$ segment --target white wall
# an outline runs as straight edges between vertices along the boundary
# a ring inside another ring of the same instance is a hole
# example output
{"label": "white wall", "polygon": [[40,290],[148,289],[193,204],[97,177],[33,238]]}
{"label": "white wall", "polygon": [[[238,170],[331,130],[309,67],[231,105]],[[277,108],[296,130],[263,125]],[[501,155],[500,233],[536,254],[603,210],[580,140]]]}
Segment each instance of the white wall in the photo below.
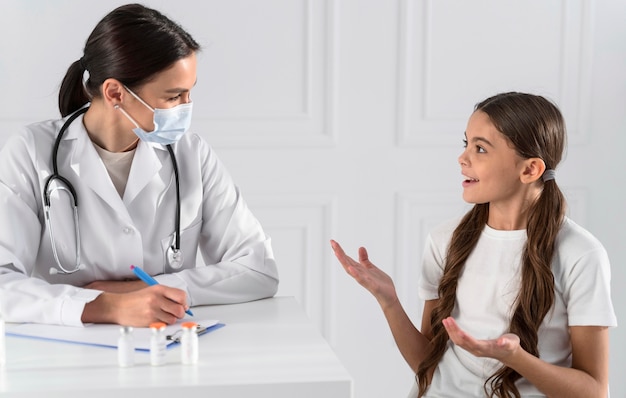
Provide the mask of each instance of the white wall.
{"label": "white wall", "polygon": [[[613,263],[613,297],[619,321],[626,319],[626,294],[621,285],[626,277],[624,189],[626,165],[622,153],[626,143],[626,2],[614,0],[511,1],[323,0],[150,0],[143,3],[156,7],[178,21],[204,45],[194,97],[194,130],[202,133],[218,151],[272,238],[282,278],[279,294],[296,296],[354,377],[356,398],[405,396],[413,377],[398,353],[376,302],[343,272],[329,251],[328,238],[338,239],[353,255],[361,244],[368,247],[372,260],[392,275],[409,314],[419,324],[421,305],[415,293],[424,234],[435,224],[462,211],[458,156],[465,124],[475,102],[505,89],[547,94],[561,106],[571,134],[567,157],[556,178],[570,200],[570,215],[604,242]],[[24,123],[57,117],[56,102],[58,86],[67,66],[81,56],[84,41],[99,19],[122,1],[38,0],[0,0],[0,145]],[[623,328],[611,329],[611,396],[625,398],[626,334]]]}

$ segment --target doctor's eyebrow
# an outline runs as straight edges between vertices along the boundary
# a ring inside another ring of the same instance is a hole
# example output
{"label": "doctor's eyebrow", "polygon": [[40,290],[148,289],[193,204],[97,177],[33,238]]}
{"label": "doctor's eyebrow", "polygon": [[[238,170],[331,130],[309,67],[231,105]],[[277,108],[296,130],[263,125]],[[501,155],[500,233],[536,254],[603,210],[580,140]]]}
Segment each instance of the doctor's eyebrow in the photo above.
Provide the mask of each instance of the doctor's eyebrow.
{"label": "doctor's eyebrow", "polygon": [[[190,89],[184,88],[171,88],[166,90],[165,89],[165,93],[181,93],[190,91]],[[197,83],[197,80],[196,80],[193,85],[194,88]]]}

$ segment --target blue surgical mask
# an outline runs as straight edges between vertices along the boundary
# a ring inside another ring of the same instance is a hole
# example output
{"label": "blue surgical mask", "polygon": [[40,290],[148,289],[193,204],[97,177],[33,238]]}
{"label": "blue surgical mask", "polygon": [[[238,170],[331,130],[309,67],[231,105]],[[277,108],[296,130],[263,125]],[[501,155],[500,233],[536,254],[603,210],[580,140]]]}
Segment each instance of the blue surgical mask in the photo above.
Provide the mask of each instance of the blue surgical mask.
{"label": "blue surgical mask", "polygon": [[178,105],[172,108],[165,109],[155,108],[151,107],[137,95],[125,86],[127,91],[154,113],[153,121],[155,129],[151,132],[147,132],[139,127],[138,123],[121,107],[115,106],[136,126],[133,130],[138,137],[143,141],[165,145],[172,144],[178,141],[185,133],[188,129],[191,123],[192,109],[192,102]]}

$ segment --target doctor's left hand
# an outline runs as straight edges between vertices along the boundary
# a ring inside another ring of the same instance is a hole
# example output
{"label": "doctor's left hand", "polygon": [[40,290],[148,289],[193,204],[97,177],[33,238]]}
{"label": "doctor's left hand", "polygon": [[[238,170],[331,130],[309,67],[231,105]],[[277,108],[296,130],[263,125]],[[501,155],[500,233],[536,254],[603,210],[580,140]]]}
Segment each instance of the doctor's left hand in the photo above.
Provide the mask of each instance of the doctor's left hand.
{"label": "doctor's left hand", "polygon": [[159,321],[168,324],[172,324],[185,316],[185,311],[188,307],[186,300],[186,294],[183,290],[162,285],[157,285],[146,287],[144,283],[144,288],[126,293],[103,292],[94,300],[85,305],[81,319],[83,323],[111,323],[136,327],[148,327],[150,323]]}

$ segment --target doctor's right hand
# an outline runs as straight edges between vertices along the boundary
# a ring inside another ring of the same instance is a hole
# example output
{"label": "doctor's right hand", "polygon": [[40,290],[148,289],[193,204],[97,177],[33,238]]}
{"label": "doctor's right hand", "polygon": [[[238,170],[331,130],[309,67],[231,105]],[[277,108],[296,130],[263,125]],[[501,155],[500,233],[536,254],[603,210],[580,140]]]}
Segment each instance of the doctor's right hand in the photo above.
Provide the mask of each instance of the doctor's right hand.
{"label": "doctor's right hand", "polygon": [[81,319],[83,323],[111,323],[136,327],[147,327],[150,323],[159,321],[168,324],[172,324],[185,316],[185,311],[188,307],[186,300],[186,294],[183,290],[162,285],[154,285],[138,290],[126,293],[103,292],[94,300],[85,305]]}

